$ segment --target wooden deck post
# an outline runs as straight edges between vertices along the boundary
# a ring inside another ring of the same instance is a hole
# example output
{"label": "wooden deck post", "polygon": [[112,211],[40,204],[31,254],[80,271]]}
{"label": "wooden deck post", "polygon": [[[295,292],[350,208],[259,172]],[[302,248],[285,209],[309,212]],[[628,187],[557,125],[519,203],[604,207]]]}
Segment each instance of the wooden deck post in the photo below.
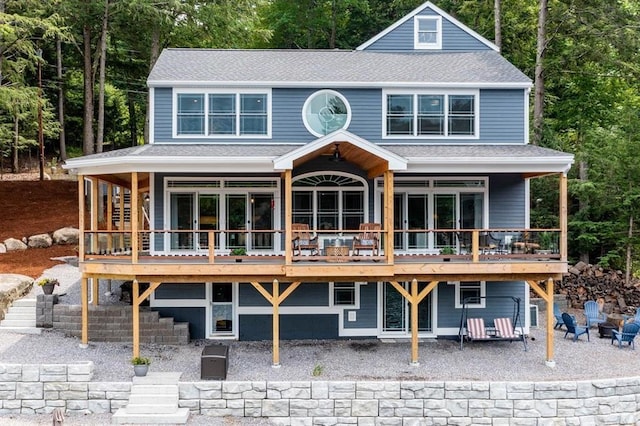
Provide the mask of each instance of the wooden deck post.
{"label": "wooden deck post", "polygon": [[92,304],[95,306],[99,305],[99,278],[93,278],[91,279],[92,287]]}
{"label": "wooden deck post", "polygon": [[560,203],[559,209],[560,219],[560,239],[559,243],[560,253],[560,259],[562,262],[566,262],[568,258],[568,245],[567,241],[568,233],[568,205],[567,182],[567,177],[565,172],[560,175],[559,201]]}
{"label": "wooden deck post", "polygon": [[553,327],[554,321],[554,282],[552,278],[548,278],[545,290],[535,281],[527,281],[531,288],[546,302],[547,306],[546,318],[547,322],[546,335],[546,357],[545,364],[550,367],[555,367],[555,361],[553,360],[554,352],[554,331]]}
{"label": "wooden deck post", "polygon": [[107,198],[106,225],[107,225],[106,229],[108,232],[107,247],[107,251],[110,255],[113,251],[113,233],[112,235],[113,227],[113,184],[108,182],[107,189]]}
{"label": "wooden deck post", "polygon": [[132,288],[132,305],[133,313],[132,311],[133,333],[132,339],[133,341],[133,357],[140,357],[140,343],[139,320],[139,283],[137,279],[134,278]]}
{"label": "wooden deck post", "polygon": [[99,218],[99,183],[98,179],[91,178],[91,187],[90,218],[91,222],[90,224],[90,228],[92,232],[91,245],[91,249],[94,254],[99,252],[99,236],[97,232],[98,228]]}
{"label": "wooden deck post", "polygon": [[402,285],[395,281],[389,281],[392,285],[411,305],[411,331],[412,339],[411,362],[411,366],[419,366],[418,353],[418,306],[421,301],[437,286],[439,281],[431,281],[423,290],[418,293],[418,281],[414,278],[411,284],[411,294],[406,291]]}
{"label": "wooden deck post", "polygon": [[84,262],[85,246],[85,196],[84,175],[78,175],[78,195],[79,217],[79,230],[78,253],[78,258],[79,262]]}
{"label": "wooden deck post", "polygon": [[285,233],[284,237],[285,245],[285,264],[289,266],[292,262],[292,235],[291,231],[292,225],[292,209],[293,205],[292,188],[292,170],[285,170],[285,192],[284,190],[285,199],[284,205],[285,211]]}
{"label": "wooden deck post", "polygon": [[139,203],[138,172],[132,172],[131,181],[130,215],[131,237],[131,259],[133,264],[138,263],[139,251]]}
{"label": "wooden deck post", "polygon": [[393,171],[387,170],[384,174],[384,222],[383,226],[386,233],[384,236],[384,249],[386,261],[387,264],[394,264],[394,179]]}
{"label": "wooden deck post", "polygon": [[88,280],[84,275],[81,280],[81,344],[80,346],[84,348],[88,347]]}
{"label": "wooden deck post", "polygon": [[477,230],[473,230],[472,233],[472,262],[474,263],[478,263],[479,261],[479,231]]}

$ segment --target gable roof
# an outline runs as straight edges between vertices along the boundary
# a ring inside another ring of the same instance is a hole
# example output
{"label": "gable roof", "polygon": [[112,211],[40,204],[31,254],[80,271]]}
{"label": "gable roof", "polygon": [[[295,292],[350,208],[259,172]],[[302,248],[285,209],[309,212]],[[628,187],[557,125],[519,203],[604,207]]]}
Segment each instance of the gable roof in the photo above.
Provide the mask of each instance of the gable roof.
{"label": "gable roof", "polygon": [[497,52],[491,51],[457,52],[392,52],[325,50],[262,50],[164,49],[149,75],[147,82],[150,87],[218,87],[222,86],[231,87],[245,86],[258,87],[468,87],[531,88],[531,80]]}
{"label": "gable roof", "polygon": [[356,48],[356,50],[363,50],[382,38],[392,31],[423,11],[428,8],[430,9],[467,33],[471,36],[487,46],[494,51],[499,52],[499,47],[468,27],[429,1],[427,1],[399,20],[375,36]]}

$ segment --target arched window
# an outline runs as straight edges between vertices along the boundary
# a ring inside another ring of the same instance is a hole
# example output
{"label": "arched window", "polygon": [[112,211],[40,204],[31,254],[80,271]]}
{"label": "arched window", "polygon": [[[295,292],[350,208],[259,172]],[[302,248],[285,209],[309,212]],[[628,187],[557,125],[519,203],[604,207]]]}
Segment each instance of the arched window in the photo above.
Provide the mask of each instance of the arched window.
{"label": "arched window", "polygon": [[310,224],[310,228],[321,230],[357,230],[360,224],[364,222],[367,215],[366,189],[367,185],[365,179],[344,173],[333,172],[332,173],[308,174],[297,177],[292,183],[293,189],[293,222]]}

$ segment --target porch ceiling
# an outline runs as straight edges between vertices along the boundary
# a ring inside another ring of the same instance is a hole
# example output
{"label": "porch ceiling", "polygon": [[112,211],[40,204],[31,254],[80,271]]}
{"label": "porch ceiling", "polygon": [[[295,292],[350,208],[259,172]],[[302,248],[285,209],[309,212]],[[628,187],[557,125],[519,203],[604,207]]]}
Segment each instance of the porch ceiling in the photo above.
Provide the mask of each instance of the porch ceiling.
{"label": "porch ceiling", "polygon": [[[131,173],[117,173],[115,174],[108,174],[92,175],[91,177],[96,179],[122,187],[127,189],[131,189]],[[138,172],[138,186],[139,192],[144,192],[150,190],[150,174],[148,173]]]}
{"label": "porch ceiling", "polygon": [[353,164],[366,171],[370,178],[377,177],[389,169],[389,165],[388,161],[370,152],[347,141],[335,141],[333,145],[327,145],[322,147],[317,150],[302,156],[293,161],[294,167],[297,167],[309,161],[319,157],[324,157],[328,162],[332,160],[337,146],[340,154],[340,158],[344,161]]}

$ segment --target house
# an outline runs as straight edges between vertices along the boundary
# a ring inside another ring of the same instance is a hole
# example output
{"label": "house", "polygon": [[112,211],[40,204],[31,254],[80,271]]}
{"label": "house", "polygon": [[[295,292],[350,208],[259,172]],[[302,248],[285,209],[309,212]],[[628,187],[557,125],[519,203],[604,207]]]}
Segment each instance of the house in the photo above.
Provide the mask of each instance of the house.
{"label": "house", "polygon": [[[418,337],[448,338],[464,334],[463,314],[482,318],[512,317],[527,334],[530,323],[528,304],[530,287],[552,306],[553,281],[567,271],[567,174],[574,156],[529,144],[529,103],[531,80],[501,56],[496,46],[428,1],[354,50],[250,50],[164,49],[149,76],[150,144],[68,160],[67,166],[79,175],[82,240],[79,257],[84,291],[82,342],[87,343],[88,294],[100,278],[133,280],[134,316],[141,299],[150,298],[151,309],[189,323],[192,338],[256,340],[273,339],[273,363],[279,364],[278,339],[333,338],[412,338],[412,363],[418,363]],[[558,177],[560,221],[555,229],[529,228],[529,180],[550,174]],[[547,361],[553,362],[553,338],[548,334]],[[137,325],[134,320],[134,355],[139,351]],[[139,283],[149,283],[148,289],[139,295]]]}

